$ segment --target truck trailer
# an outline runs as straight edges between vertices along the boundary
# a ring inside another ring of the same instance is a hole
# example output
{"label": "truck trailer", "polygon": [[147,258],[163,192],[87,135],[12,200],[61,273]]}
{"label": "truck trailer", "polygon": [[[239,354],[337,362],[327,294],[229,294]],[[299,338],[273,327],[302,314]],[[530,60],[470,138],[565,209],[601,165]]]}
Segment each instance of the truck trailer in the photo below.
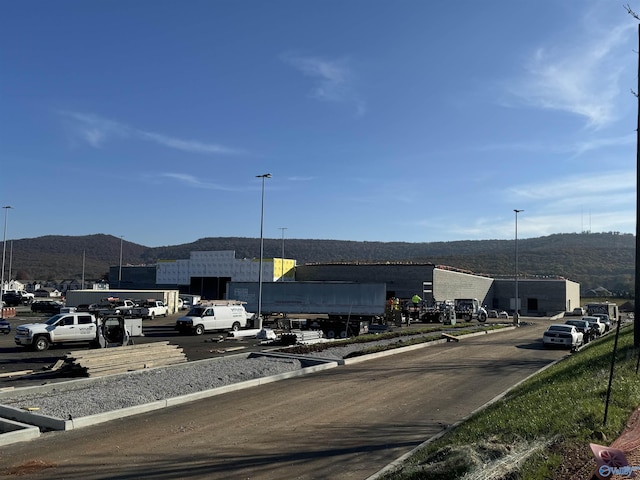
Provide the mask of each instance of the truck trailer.
{"label": "truck trailer", "polygon": [[93,290],[85,289],[83,290],[69,290],[66,294],[66,306],[77,307],[80,305],[87,305],[99,303],[106,298],[132,299],[143,301],[152,300],[158,300],[163,302],[168,308],[168,313],[171,314],[178,312],[179,290],[138,290],[118,289],[100,290],[102,289]]}
{"label": "truck trailer", "polygon": [[[371,322],[382,319],[385,313],[386,293],[386,283],[316,282],[270,282],[262,284],[261,313],[264,319],[275,316],[302,315],[326,315],[326,318],[312,319],[310,325],[323,331],[328,338],[343,337],[366,333]],[[248,311],[258,312],[259,283],[253,282],[228,282],[226,297],[245,302]]]}
{"label": "truck trailer", "polygon": [[617,304],[609,302],[596,302],[592,303],[588,303],[586,306],[586,314],[591,316],[595,314],[604,314],[608,315],[611,322],[615,322],[619,321],[619,312]]}

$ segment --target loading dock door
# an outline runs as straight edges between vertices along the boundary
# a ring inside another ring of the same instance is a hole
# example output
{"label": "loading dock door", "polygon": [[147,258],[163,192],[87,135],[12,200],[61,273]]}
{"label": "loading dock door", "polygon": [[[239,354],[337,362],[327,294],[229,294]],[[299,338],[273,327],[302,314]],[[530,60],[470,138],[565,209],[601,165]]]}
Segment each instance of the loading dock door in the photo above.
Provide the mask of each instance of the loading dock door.
{"label": "loading dock door", "polygon": [[226,284],[231,281],[231,277],[191,277],[190,288],[190,293],[193,294],[199,295],[203,298],[201,299],[212,300],[224,299],[226,291]]}

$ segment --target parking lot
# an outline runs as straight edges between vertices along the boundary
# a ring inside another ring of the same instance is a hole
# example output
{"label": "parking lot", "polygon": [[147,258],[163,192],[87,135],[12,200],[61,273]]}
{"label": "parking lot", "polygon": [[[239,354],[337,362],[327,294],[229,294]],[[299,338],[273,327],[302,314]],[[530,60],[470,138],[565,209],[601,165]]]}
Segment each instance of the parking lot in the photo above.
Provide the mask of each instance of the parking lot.
{"label": "parking lot", "polygon": [[[18,307],[16,317],[8,318],[11,325],[11,333],[7,335],[0,334],[0,388],[12,386],[17,387],[69,379],[46,374],[46,370],[53,365],[69,351],[90,348],[85,345],[52,345],[47,351],[39,352],[14,344],[14,335],[16,327],[23,324],[41,322],[47,319],[49,315],[37,316],[32,314],[28,307]],[[206,333],[202,336],[188,335],[181,335],[174,329],[175,321],[182,313],[143,322],[143,336],[133,337],[133,343],[138,344],[166,341],[182,348],[189,361],[199,360],[219,356],[260,350],[265,347],[256,338],[229,338],[225,332]],[[7,376],[11,372],[26,372],[21,375]]]}
{"label": "parking lot", "polygon": [[[11,333],[7,335],[0,334],[0,388],[19,387],[69,380],[69,377],[62,376],[58,373],[54,374],[48,370],[69,351],[80,350],[91,347],[83,344],[73,344],[53,345],[46,351],[39,352],[14,344],[14,332],[19,325],[42,322],[49,318],[50,314],[34,314],[27,306],[19,306],[15,317],[8,319],[11,325]],[[187,312],[183,311],[172,315],[143,321],[143,336],[132,337],[134,344],[141,344],[155,342],[164,342],[181,347],[189,361],[193,361],[227,355],[246,353],[263,350],[270,347],[251,337],[230,338],[225,331],[206,333],[200,336],[180,334],[174,327],[177,318]],[[410,326],[403,326],[400,328],[422,328],[428,324],[418,323]]]}

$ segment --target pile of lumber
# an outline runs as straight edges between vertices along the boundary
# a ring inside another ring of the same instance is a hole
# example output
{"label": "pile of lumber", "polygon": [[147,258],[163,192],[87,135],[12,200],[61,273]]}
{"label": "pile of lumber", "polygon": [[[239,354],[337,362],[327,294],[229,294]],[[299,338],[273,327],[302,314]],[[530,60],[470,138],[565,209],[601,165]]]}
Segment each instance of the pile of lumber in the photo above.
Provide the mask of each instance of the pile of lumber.
{"label": "pile of lumber", "polygon": [[96,377],[170,365],[186,362],[187,360],[182,348],[175,345],[171,345],[167,342],[156,342],[144,344],[124,346],[92,350],[82,350],[69,352],[65,356],[66,367],[77,373],[83,374],[89,377]]}

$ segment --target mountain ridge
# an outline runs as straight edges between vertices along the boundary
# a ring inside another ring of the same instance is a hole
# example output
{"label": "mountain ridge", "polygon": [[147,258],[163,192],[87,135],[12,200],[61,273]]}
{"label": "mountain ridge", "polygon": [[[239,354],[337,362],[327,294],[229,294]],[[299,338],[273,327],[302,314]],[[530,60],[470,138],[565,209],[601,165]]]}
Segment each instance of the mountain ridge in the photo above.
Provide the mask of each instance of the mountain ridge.
{"label": "mountain ridge", "polygon": [[[236,237],[205,237],[189,243],[148,248],[105,233],[83,236],[60,236],[52,235],[11,241],[11,248],[6,249],[5,276],[10,263],[13,278],[20,280],[41,281],[80,279],[84,271],[85,279],[101,279],[108,275],[109,266],[119,265],[122,245],[122,265],[138,265],[153,264],[160,260],[188,259],[191,251],[234,250],[237,258],[257,258],[260,254],[260,238]],[[622,295],[628,295],[634,291],[635,260],[635,235],[615,232],[597,233],[581,233],[561,234],[518,240],[518,270],[522,276],[560,276],[580,283],[583,290],[602,287]],[[383,262],[426,263],[441,264],[492,276],[514,276],[515,240],[463,240],[448,242],[426,242],[422,243],[302,239],[291,238],[284,242],[284,257],[296,259],[298,264],[344,262],[378,263]],[[281,239],[264,238],[264,258],[282,257],[283,243]]]}

